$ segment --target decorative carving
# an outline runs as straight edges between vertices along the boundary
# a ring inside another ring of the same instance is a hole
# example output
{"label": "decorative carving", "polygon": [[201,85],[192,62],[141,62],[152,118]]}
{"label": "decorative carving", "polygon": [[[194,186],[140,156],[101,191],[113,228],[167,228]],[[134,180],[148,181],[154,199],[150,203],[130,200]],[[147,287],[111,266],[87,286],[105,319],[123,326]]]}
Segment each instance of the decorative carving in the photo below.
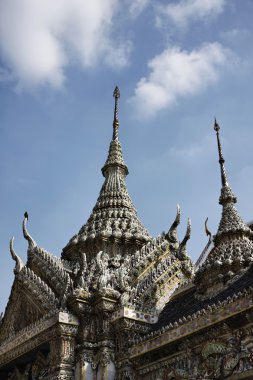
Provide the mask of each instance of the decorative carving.
{"label": "decorative carving", "polygon": [[167,234],[165,235],[168,240],[173,244],[178,243],[177,230],[177,228],[180,223],[181,211],[179,205],[177,205],[177,212],[176,217],[169,230]]}
{"label": "decorative carving", "polygon": [[[114,92],[115,102],[113,126],[113,135],[108,154],[102,173],[105,179],[95,206],[87,222],[63,250],[62,258],[56,257],[38,246],[27,230],[28,213],[24,214],[23,233],[28,243],[28,259],[25,266],[15,252],[12,239],[10,245],[11,254],[16,263],[14,284],[4,318],[0,315],[0,367],[16,362],[19,357],[25,365],[16,368],[9,374],[9,379],[23,380],[32,378],[36,380],[71,380],[81,378],[132,380],[138,375],[138,379],[154,380],[161,379],[223,379],[253,369],[252,312],[252,290],[249,276],[234,286],[242,290],[222,298],[212,298],[228,288],[253,266],[253,234],[241,219],[234,206],[236,198],[228,184],[219,137],[219,126],[215,121],[222,183],[220,200],[223,210],[217,234],[212,239],[214,245],[203,265],[198,267],[197,274],[185,248],[191,233],[190,219],[183,241],[178,240],[177,228],[180,222],[181,213],[178,205],[176,217],[168,232],[152,239],[139,220],[126,186],[125,179],[129,171],[124,161],[119,137],[118,102],[120,94],[117,86]],[[189,295],[193,301],[185,315],[181,315],[178,305],[187,308],[183,302]],[[38,352],[36,360],[26,363],[26,359],[39,348],[49,352],[47,357]],[[171,307],[169,317],[170,321],[166,326],[167,308]],[[165,313],[158,316],[166,304]],[[238,325],[249,327],[238,330]],[[223,324],[224,319],[229,320],[227,324]],[[239,322],[238,313],[243,317]]]}
{"label": "decorative carving", "polygon": [[14,270],[14,274],[18,274],[20,272],[24,265],[20,257],[15,253],[13,245],[14,241],[14,237],[12,237],[12,239],[10,241],[10,252],[13,259],[16,263],[15,269]]}

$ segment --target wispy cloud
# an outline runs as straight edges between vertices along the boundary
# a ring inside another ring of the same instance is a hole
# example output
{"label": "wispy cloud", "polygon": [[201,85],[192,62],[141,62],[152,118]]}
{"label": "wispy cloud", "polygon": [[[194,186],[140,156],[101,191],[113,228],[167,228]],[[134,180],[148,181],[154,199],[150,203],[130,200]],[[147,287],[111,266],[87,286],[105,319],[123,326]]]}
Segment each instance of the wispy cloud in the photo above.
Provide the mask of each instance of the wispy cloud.
{"label": "wispy cloud", "polygon": [[166,5],[159,5],[157,8],[157,24],[160,25],[164,22],[166,22],[168,18],[178,27],[182,28],[186,28],[191,22],[199,20],[203,21],[204,18],[208,18],[213,17],[219,14],[223,11],[225,4],[225,0],[182,0],[175,3],[170,3]]}
{"label": "wispy cloud", "polygon": [[129,101],[136,107],[137,117],[141,119],[149,118],[155,115],[160,110],[173,106],[179,97],[196,95],[215,82],[219,79],[219,69],[228,63],[228,57],[231,57],[231,52],[218,43],[208,43],[198,49],[190,51],[182,50],[178,47],[169,48],[153,58],[148,64],[150,71],[149,75],[140,79],[136,86],[134,95]]}
{"label": "wispy cloud", "polygon": [[130,0],[129,3],[129,9],[130,15],[134,18],[138,17],[141,12],[150,4],[150,0]]}
{"label": "wispy cloud", "polygon": [[227,43],[234,45],[239,44],[248,44],[246,43],[252,40],[252,35],[250,31],[245,28],[231,28],[233,29],[226,30],[221,32],[220,35],[221,39]]}
{"label": "wispy cloud", "polygon": [[197,159],[204,158],[202,157],[210,154],[210,152],[214,152],[214,147],[213,140],[211,136],[207,136],[201,141],[202,142],[189,144],[185,147],[181,148],[171,147],[169,153],[171,158],[172,157],[177,159],[179,158],[186,161],[191,160],[191,161]]}
{"label": "wispy cloud", "polygon": [[64,69],[71,64],[80,64],[85,68],[94,66],[99,61],[116,68],[125,66],[128,62],[128,57],[131,47],[128,41],[124,42],[112,38],[114,17],[118,14],[119,0],[94,0],[90,1],[76,0],[63,0],[59,1],[43,0],[11,0],[0,2],[0,51],[6,63],[11,69],[18,81],[21,88],[45,84],[58,88],[62,86],[64,81]]}
{"label": "wispy cloud", "polygon": [[2,67],[0,67],[0,82],[8,82],[13,80],[14,79],[12,75],[9,71]]}

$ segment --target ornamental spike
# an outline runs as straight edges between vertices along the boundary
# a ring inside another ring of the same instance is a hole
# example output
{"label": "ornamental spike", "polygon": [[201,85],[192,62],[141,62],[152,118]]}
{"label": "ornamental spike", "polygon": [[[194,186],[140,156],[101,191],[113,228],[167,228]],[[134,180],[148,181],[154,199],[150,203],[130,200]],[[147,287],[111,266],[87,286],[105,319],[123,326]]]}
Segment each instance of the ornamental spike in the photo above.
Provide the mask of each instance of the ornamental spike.
{"label": "ornamental spike", "polygon": [[191,222],[190,218],[188,218],[187,223],[187,227],[185,235],[180,245],[181,247],[186,246],[187,241],[190,239],[191,235]]}
{"label": "ornamental spike", "polygon": [[170,228],[167,234],[166,235],[167,238],[173,242],[177,242],[177,228],[180,223],[181,213],[180,207],[181,206],[177,205],[177,211],[175,219]]}
{"label": "ornamental spike", "polygon": [[21,259],[16,253],[14,249],[14,237],[12,237],[10,241],[10,252],[13,259],[16,263],[16,265],[14,269],[14,273],[17,274],[20,272],[24,265]]}
{"label": "ornamental spike", "polygon": [[208,228],[207,224],[208,220],[208,216],[205,221],[205,231],[207,236],[209,236],[209,241],[212,237],[212,235],[209,229]]}
{"label": "ornamental spike", "polygon": [[215,117],[214,126],[214,130],[216,131],[217,143],[218,147],[219,161],[221,173],[221,178],[222,186],[228,186],[227,176],[226,174],[225,165],[225,161],[223,156],[219,133],[220,127]]}
{"label": "ornamental spike", "polygon": [[113,140],[118,140],[118,131],[119,127],[118,114],[118,100],[120,97],[120,92],[118,86],[116,86],[114,90],[113,95],[115,99],[114,115],[113,126]]}
{"label": "ornamental spike", "polygon": [[37,245],[36,243],[29,233],[27,229],[27,226],[28,214],[26,211],[24,214],[23,225],[22,223],[23,230],[23,234],[24,238],[28,241],[29,249],[34,249]]}

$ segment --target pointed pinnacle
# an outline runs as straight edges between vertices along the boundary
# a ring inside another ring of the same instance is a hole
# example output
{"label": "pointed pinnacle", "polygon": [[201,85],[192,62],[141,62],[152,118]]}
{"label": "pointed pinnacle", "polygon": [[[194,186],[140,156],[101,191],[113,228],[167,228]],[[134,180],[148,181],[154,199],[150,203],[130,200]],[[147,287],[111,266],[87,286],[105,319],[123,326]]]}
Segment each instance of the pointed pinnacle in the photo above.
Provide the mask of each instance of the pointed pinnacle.
{"label": "pointed pinnacle", "polygon": [[214,125],[214,129],[217,133],[220,129],[220,127],[218,123],[217,122],[216,118],[215,117]]}
{"label": "pointed pinnacle", "polygon": [[224,164],[225,162],[222,151],[222,149],[219,134],[220,127],[215,117],[214,127],[215,132],[216,131],[217,142],[218,148],[219,160],[221,172],[221,178],[222,186],[228,186],[227,176],[226,173]]}
{"label": "pointed pinnacle", "polygon": [[116,86],[114,90],[113,95],[115,98],[119,98],[120,96],[120,92],[118,86]]}
{"label": "pointed pinnacle", "polygon": [[115,99],[114,117],[113,124],[113,140],[118,140],[118,130],[119,126],[118,115],[118,100],[120,97],[120,92],[118,86],[116,86],[114,90],[113,95]]}

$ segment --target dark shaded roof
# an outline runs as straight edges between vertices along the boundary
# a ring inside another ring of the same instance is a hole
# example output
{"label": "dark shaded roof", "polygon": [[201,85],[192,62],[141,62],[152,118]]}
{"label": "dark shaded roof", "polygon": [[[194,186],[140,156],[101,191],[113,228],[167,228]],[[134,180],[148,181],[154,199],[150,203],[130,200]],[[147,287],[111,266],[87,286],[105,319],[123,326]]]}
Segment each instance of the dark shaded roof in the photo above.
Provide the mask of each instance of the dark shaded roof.
{"label": "dark shaded roof", "polygon": [[204,300],[200,300],[195,297],[196,289],[195,287],[191,288],[187,291],[183,292],[174,298],[166,304],[160,315],[157,323],[153,326],[153,330],[158,330],[168,325],[177,321],[181,318],[186,317],[193,314],[202,309],[215,304],[219,302],[223,302],[227,298],[233,296],[234,293],[238,293],[240,291],[247,290],[251,286],[253,286],[253,266],[251,266],[238,280],[233,283],[226,289],[215,296]]}

